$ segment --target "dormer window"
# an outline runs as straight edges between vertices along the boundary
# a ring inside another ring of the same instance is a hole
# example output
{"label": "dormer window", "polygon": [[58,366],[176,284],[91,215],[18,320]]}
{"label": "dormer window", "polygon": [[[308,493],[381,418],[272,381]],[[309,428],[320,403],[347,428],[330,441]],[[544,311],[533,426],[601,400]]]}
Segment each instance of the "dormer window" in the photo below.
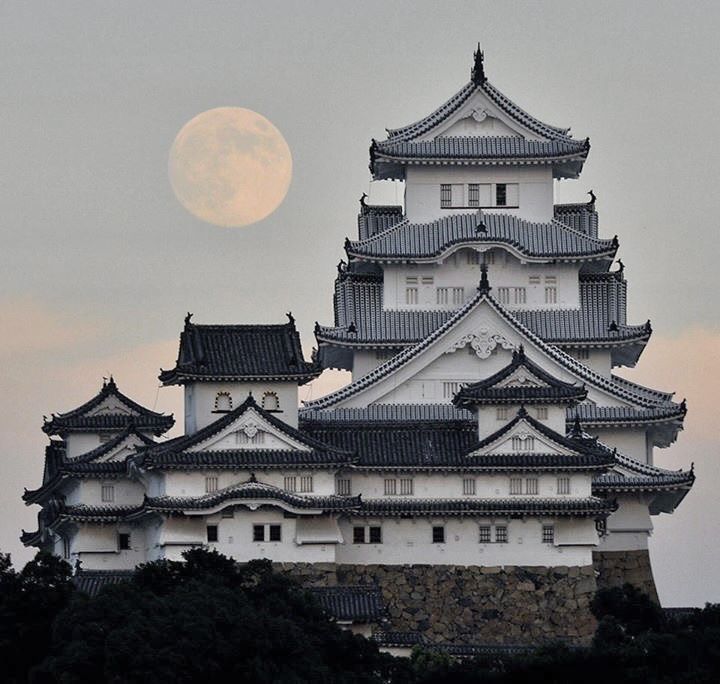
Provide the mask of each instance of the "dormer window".
{"label": "dormer window", "polygon": [[280,410],[279,399],[276,392],[269,391],[264,393],[262,399],[262,408],[269,412],[276,412]]}
{"label": "dormer window", "polygon": [[226,413],[232,411],[232,400],[231,396],[229,392],[220,392],[216,394],[214,405],[214,413]]}

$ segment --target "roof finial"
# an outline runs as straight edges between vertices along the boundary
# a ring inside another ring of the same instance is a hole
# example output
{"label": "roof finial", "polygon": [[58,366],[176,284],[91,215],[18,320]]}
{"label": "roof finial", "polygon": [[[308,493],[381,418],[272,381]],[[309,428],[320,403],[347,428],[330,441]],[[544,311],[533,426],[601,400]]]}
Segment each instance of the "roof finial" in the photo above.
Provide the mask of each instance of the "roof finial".
{"label": "roof finial", "polygon": [[484,261],[481,265],[481,278],[477,289],[480,294],[487,295],[492,288],[489,284],[487,273],[487,265]]}
{"label": "roof finial", "polygon": [[193,315],[191,312],[188,312],[184,320],[184,323],[186,327],[190,325],[191,325],[191,319]]}
{"label": "roof finial", "polygon": [[338,262],[337,267],[338,276],[344,274],[347,265],[344,259],[342,259]]}
{"label": "roof finial", "polygon": [[359,201],[361,206],[363,208],[367,206],[366,198],[367,199],[368,198],[368,194],[364,192],[363,192],[361,197]]}
{"label": "roof finial", "polygon": [[525,356],[524,345],[520,344],[518,348],[514,351],[513,355],[517,360],[521,361],[525,360]]}
{"label": "roof finial", "polygon": [[289,324],[293,327],[295,327],[295,319],[291,312],[287,312],[286,315],[288,319]]}
{"label": "roof finial", "polygon": [[474,54],[474,62],[471,74],[472,82],[477,86],[481,86],[487,81],[484,70],[484,54],[480,46],[479,41],[478,44],[477,49]]}
{"label": "roof finial", "polygon": [[591,195],[590,196],[590,202],[588,203],[591,208],[594,207],[597,198],[593,190],[591,189],[587,194]]}
{"label": "roof finial", "polygon": [[571,432],[571,436],[575,438],[581,438],[583,434],[582,427],[580,421],[579,413],[576,412]]}
{"label": "roof finial", "polygon": [[355,334],[357,333],[357,329],[355,324],[353,320],[349,325],[347,329],[347,332],[351,334]]}

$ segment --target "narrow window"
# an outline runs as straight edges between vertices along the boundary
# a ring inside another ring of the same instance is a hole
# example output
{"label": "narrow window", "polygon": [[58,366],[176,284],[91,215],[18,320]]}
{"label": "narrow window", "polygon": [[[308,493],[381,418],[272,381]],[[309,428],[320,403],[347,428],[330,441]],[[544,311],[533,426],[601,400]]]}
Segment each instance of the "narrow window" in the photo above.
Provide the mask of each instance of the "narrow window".
{"label": "narrow window", "polygon": [[450,289],[446,287],[439,287],[436,291],[436,303],[439,305],[447,305],[449,302],[449,297]]}
{"label": "narrow window", "polygon": [[553,304],[557,303],[557,288],[554,286],[545,286],[545,303],[549,304]]}
{"label": "narrow window", "polygon": [[507,543],[508,539],[508,532],[507,527],[503,525],[495,526],[495,543]]}
{"label": "narrow window", "polygon": [[498,299],[501,304],[510,304],[510,287],[498,287]]}
{"label": "narrow window", "polygon": [[406,287],[405,294],[406,304],[410,305],[414,305],[418,304],[418,287]]}
{"label": "narrow window", "polygon": [[349,496],[351,493],[351,479],[347,478],[336,479],[336,492],[338,495]]}
{"label": "narrow window", "polygon": [[253,542],[261,542],[265,541],[265,526],[261,524],[254,524],[253,527]]}
{"label": "narrow window", "polygon": [[232,409],[232,400],[231,396],[229,392],[220,392],[216,394],[214,402],[214,411],[219,413],[230,412]]}
{"label": "narrow window", "polygon": [[523,438],[519,436],[513,436],[512,439],[512,449],[515,451],[530,451],[534,449],[534,437],[530,436]]}
{"label": "narrow window", "polygon": [[384,479],[384,495],[396,495],[397,491],[397,479]]}
{"label": "narrow window", "polygon": [[491,527],[488,525],[481,525],[479,528],[479,543],[491,543]]}
{"label": "narrow window", "polygon": [[131,541],[129,533],[118,533],[118,550],[131,550]]}
{"label": "narrow window", "polygon": [[514,304],[526,304],[526,287],[514,287]]}
{"label": "narrow window", "polygon": [[507,184],[502,183],[500,184],[496,184],[496,206],[507,206]]}
{"label": "narrow window", "polygon": [[234,518],[234,507],[232,506],[228,506],[222,510],[221,515],[222,518]]}
{"label": "narrow window", "polygon": [[509,407],[496,407],[496,420],[507,420],[509,416]]}
{"label": "narrow window", "polygon": [[107,503],[114,502],[115,499],[114,494],[114,485],[110,484],[103,484],[101,487],[101,501]]}
{"label": "narrow window", "polygon": [[353,544],[365,544],[365,528],[361,526],[357,526],[353,528]]}
{"label": "narrow window", "polygon": [[448,399],[452,399],[459,390],[460,388],[460,382],[447,381],[443,383],[443,398]]}
{"label": "narrow window", "polygon": [[538,478],[527,478],[526,481],[526,494],[531,495],[538,495]]}
{"label": "narrow window", "polygon": [[382,543],[382,532],[380,526],[369,526],[369,543],[378,544]]}
{"label": "narrow window", "polygon": [[262,399],[262,408],[269,412],[275,411],[279,411],[279,400],[277,394],[274,392],[264,392]]}
{"label": "narrow window", "polygon": [[205,479],[205,493],[213,493],[218,491],[218,476],[206,476]]}
{"label": "narrow window", "polygon": [[313,491],[313,475],[307,476],[300,476],[300,492],[305,493],[309,493]]}
{"label": "narrow window", "polygon": [[548,417],[548,408],[546,407],[537,407],[536,410],[536,414],[538,419],[541,420],[546,420]]}
{"label": "narrow window", "polygon": [[297,492],[297,480],[296,476],[284,476],[284,489],[289,492]]}
{"label": "narrow window", "polygon": [[476,480],[473,478],[463,478],[463,495],[471,496],[476,494]]}
{"label": "narrow window", "polygon": [[441,208],[451,208],[452,204],[452,186],[449,184],[440,184],[440,204]]}
{"label": "narrow window", "polygon": [[207,542],[218,542],[218,525],[206,525]]}
{"label": "narrow window", "polygon": [[432,526],[432,539],[433,543],[445,543],[445,530],[444,526]]}
{"label": "narrow window", "polygon": [[542,542],[548,544],[554,544],[554,525],[542,525]]}
{"label": "narrow window", "polygon": [[473,183],[468,185],[468,207],[480,207],[480,199],[479,184]]}
{"label": "narrow window", "polygon": [[400,478],[400,495],[413,495],[414,489],[413,479],[409,478]]}
{"label": "narrow window", "polygon": [[269,540],[272,542],[281,542],[281,525],[277,524],[271,524],[269,527]]}
{"label": "narrow window", "polygon": [[534,276],[529,276],[529,284],[532,285],[539,285],[541,281],[540,276],[536,275]]}
{"label": "narrow window", "polygon": [[514,477],[510,477],[510,488],[509,490],[511,495],[517,495],[522,494],[522,478]]}
{"label": "narrow window", "polygon": [[464,300],[464,288],[460,287],[452,287],[452,301],[453,305],[459,305],[463,304]]}
{"label": "narrow window", "polygon": [[570,478],[566,476],[562,476],[557,478],[557,491],[558,495],[566,495],[570,494]]}

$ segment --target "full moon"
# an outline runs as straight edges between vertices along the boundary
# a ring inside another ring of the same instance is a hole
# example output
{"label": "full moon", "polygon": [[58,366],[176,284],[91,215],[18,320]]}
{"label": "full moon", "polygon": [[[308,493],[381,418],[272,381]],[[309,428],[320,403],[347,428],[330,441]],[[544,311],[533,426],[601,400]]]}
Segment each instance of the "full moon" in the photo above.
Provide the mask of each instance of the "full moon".
{"label": "full moon", "polygon": [[191,213],[202,220],[222,227],[240,227],[256,223],[274,212],[286,196],[292,177],[292,157],[288,145],[280,131],[266,118],[252,110],[236,107],[220,107],[203,112],[184,125],[175,138],[169,154],[169,175],[172,188],[179,202]]}

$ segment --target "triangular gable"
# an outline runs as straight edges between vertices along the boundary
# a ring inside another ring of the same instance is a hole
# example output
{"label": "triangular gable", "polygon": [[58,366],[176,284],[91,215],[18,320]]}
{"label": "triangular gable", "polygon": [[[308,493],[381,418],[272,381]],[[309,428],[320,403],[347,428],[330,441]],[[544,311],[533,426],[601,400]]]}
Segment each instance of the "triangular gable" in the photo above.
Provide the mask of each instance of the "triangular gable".
{"label": "triangular gable", "polygon": [[114,415],[139,415],[138,411],[134,409],[122,400],[121,396],[114,394],[108,396],[104,399],[96,406],[90,410],[78,415],[83,416]]}
{"label": "triangular gable", "polygon": [[[398,354],[393,358],[347,386],[324,397],[306,404],[310,408],[347,407],[360,407],[375,403],[402,403],[397,390],[412,380],[430,375],[429,370],[434,364],[436,377],[441,375],[440,365],[443,355],[455,353],[469,345],[478,359],[488,363],[474,365],[475,377],[458,378],[464,382],[474,382],[497,372],[510,361],[509,351],[524,346],[526,355],[546,372],[564,383],[585,383],[591,401],[599,405],[649,407],[658,403],[598,374],[560,350],[545,343],[496,302],[484,289],[424,340]],[[410,399],[410,403],[424,403],[416,400]]]}
{"label": "triangular gable", "polygon": [[136,428],[130,426],[111,439],[91,451],[67,460],[68,463],[104,463],[124,461],[127,457],[136,453],[139,448],[157,444],[151,439],[138,432]]}
{"label": "triangular gable", "polygon": [[531,372],[527,367],[519,367],[504,379],[497,382],[493,387],[500,388],[535,387],[539,388],[549,388],[551,385],[536,374]]}

